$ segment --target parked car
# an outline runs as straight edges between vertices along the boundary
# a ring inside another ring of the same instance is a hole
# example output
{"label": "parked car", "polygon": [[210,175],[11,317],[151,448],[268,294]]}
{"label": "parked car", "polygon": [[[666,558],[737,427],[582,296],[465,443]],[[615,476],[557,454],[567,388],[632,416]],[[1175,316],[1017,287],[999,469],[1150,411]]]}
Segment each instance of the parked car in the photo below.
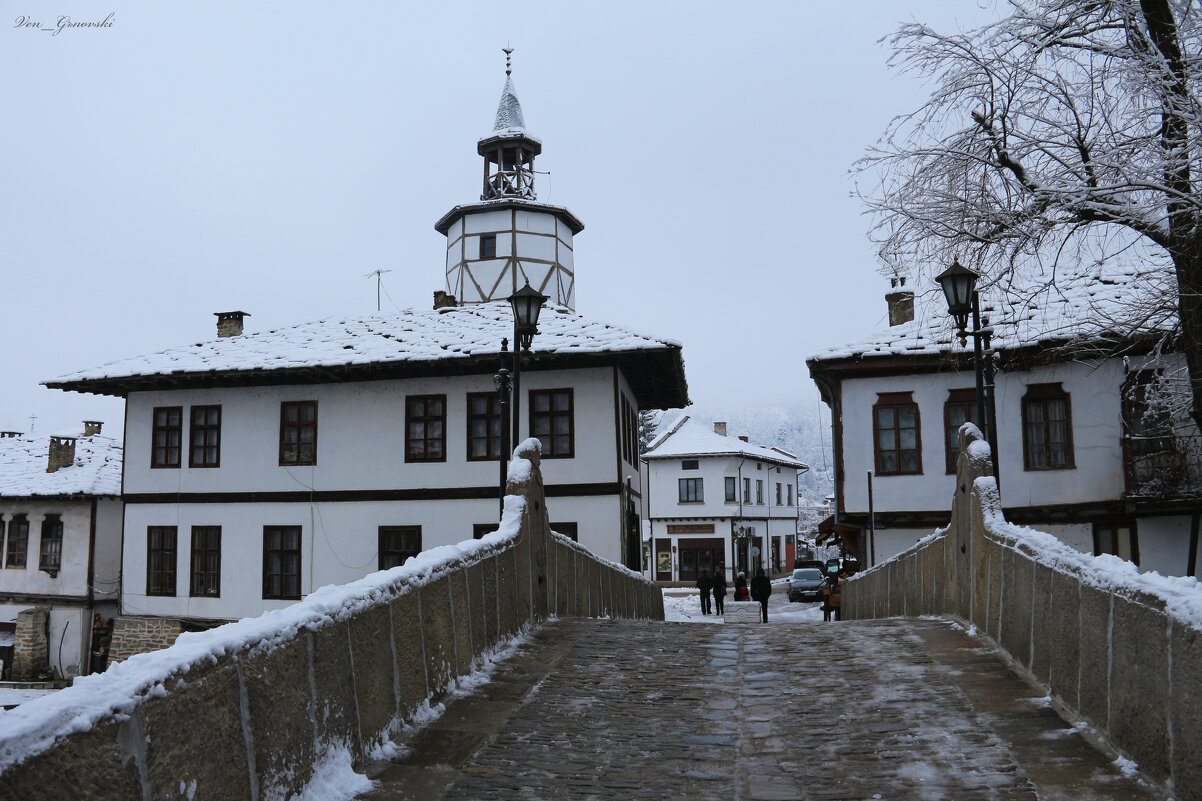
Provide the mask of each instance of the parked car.
{"label": "parked car", "polygon": [[815,567],[807,567],[794,570],[789,582],[788,596],[789,602],[810,601],[821,601],[823,597],[823,589],[825,581],[822,571]]}

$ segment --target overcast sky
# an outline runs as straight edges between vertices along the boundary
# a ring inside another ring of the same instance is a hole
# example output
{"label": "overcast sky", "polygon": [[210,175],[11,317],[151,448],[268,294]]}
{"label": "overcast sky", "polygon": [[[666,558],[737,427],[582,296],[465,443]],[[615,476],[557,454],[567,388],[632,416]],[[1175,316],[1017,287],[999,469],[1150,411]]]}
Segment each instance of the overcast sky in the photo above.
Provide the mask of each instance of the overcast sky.
{"label": "overcast sky", "polygon": [[[86,417],[121,430],[122,401],[46,390],[38,382],[90,366],[215,337],[215,311],[246,309],[248,332],[376,309],[375,283],[364,274],[386,268],[384,308],[427,308],[444,282],[444,241],[432,224],[454,205],[479,199],[481,168],[474,142],[490,129],[504,79],[504,44],[515,47],[513,75],[529,131],[543,140],[538,199],[569,207],[587,226],[576,239],[577,311],[683,343],[691,397],[705,406],[817,403],[803,360],[816,350],[855,339],[886,322],[885,291],[847,171],[894,115],[922,104],[922,82],[890,73],[882,38],[902,20],[918,19],[944,29],[974,25],[997,13],[989,0],[860,0],[854,3],[480,2],[393,4],[217,3],[16,4],[6,0],[7,25],[0,35],[0,193],[2,390],[0,428],[42,432],[73,432]],[[111,11],[111,27],[53,32],[14,27],[18,15],[53,28],[59,16],[101,21]]]}

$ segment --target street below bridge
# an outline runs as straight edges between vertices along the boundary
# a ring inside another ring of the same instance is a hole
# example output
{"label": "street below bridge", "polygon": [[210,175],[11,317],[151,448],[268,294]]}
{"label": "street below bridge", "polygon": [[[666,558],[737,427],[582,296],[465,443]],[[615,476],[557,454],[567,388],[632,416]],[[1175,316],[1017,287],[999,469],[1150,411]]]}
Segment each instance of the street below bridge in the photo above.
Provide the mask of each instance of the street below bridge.
{"label": "street below bridge", "polygon": [[[376,789],[360,797],[372,801],[519,799],[534,801],[678,799],[682,801],[889,800],[975,801],[979,799],[1111,801],[1162,797],[1130,777],[1052,709],[1049,701],[976,640],[946,621],[921,619],[829,623],[788,621],[788,612],[769,624],[717,625],[578,619],[555,620],[538,629],[472,694],[448,699],[441,718],[398,739],[400,756],[368,766]],[[777,593],[774,612],[786,609]]]}

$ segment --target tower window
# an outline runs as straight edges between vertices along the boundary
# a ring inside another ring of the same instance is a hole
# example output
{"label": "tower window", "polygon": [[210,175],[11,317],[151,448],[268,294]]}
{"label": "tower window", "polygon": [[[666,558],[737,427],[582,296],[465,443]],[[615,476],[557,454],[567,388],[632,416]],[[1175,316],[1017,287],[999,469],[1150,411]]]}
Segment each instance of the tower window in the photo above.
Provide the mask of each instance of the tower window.
{"label": "tower window", "polygon": [[492,259],[496,257],[496,234],[485,234],[480,236],[479,241],[479,259]]}

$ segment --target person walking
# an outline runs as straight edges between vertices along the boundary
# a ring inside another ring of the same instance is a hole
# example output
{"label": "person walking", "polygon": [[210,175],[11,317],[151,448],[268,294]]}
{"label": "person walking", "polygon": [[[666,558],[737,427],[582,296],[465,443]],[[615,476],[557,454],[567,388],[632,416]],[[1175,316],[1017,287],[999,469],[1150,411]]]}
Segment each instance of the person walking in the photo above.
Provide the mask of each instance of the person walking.
{"label": "person walking", "polygon": [[761,603],[762,611],[762,622],[766,623],[768,620],[768,603],[772,592],[771,581],[765,576],[762,568],[757,570],[756,576],[751,580],[750,591],[752,599]]}
{"label": "person walking", "polygon": [[712,589],[715,607],[715,613],[718,615],[724,615],[724,599],[727,592],[727,586],[725,578],[725,570],[722,565],[715,572],[713,579]]}
{"label": "person walking", "polygon": [[700,570],[696,585],[700,592],[700,599],[703,616],[711,613],[711,594],[713,586],[713,579],[709,577],[707,570]]}
{"label": "person walking", "polygon": [[748,590],[747,583],[744,572],[739,572],[735,580],[734,599],[736,602],[748,600]]}

